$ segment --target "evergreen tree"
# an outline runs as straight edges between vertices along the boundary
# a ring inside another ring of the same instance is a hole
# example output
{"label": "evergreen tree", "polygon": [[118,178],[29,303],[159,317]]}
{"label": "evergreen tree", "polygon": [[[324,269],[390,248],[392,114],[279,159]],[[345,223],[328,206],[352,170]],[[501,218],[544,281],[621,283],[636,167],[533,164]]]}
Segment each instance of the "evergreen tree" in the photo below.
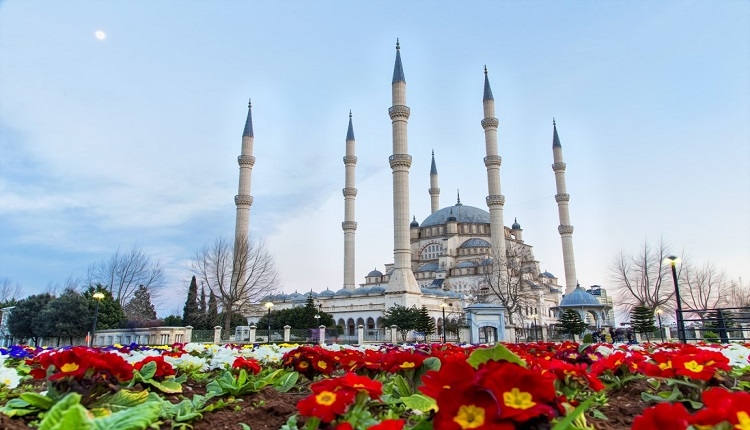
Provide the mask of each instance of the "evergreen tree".
{"label": "evergreen tree", "polygon": [[182,324],[198,327],[200,323],[200,310],[198,300],[198,291],[196,277],[193,276],[190,283],[186,301],[183,309]]}
{"label": "evergreen tree", "polygon": [[[324,312],[319,312],[314,305],[312,306],[306,306],[280,310],[271,312],[271,325],[272,329],[279,330],[288,325],[295,329],[314,329],[321,325],[328,327],[332,327],[336,324],[332,315]],[[267,313],[262,316],[256,325],[260,329],[265,329],[268,325],[268,315]],[[314,316],[319,314],[320,318]]]}
{"label": "evergreen tree", "polygon": [[210,328],[212,328],[219,324],[218,315],[218,305],[217,298],[213,291],[210,291],[208,305],[207,320]]}
{"label": "evergreen tree", "polygon": [[[101,285],[91,286],[81,295],[88,301],[89,314],[93,317],[98,302],[99,308],[97,320],[97,330],[123,328],[125,325],[125,314],[119,303],[107,289]],[[104,298],[98,300],[92,295],[98,292],[104,294]]]}
{"label": "evergreen tree", "polygon": [[68,338],[69,344],[73,345],[73,339],[79,337],[84,337],[91,326],[93,315],[88,308],[88,303],[87,299],[77,292],[71,289],[67,289],[60,297],[54,299],[48,303],[44,310],[37,315],[34,322],[43,333],[44,337],[57,337],[59,345],[59,338]]}
{"label": "evergreen tree", "polygon": [[199,306],[199,316],[198,321],[200,322],[199,327],[203,330],[212,329],[213,327],[208,323],[207,316],[208,311],[205,290],[204,286],[202,284],[201,289],[201,294]]}
{"label": "evergreen tree", "polygon": [[633,308],[631,315],[631,324],[635,333],[640,333],[645,334],[647,341],[649,341],[649,334],[653,332],[656,328],[654,324],[654,313],[652,309],[646,306],[641,305]]}
{"label": "evergreen tree", "polygon": [[156,313],[154,305],[151,302],[149,290],[145,286],[141,285],[135,291],[131,300],[127,303],[123,309],[127,319],[132,325],[141,326],[147,324],[148,322],[156,319]]}
{"label": "evergreen tree", "polygon": [[434,319],[430,317],[429,313],[426,306],[422,306],[422,307],[419,311],[415,326],[415,330],[424,333],[425,337],[426,337],[436,332],[436,325]]}
{"label": "evergreen tree", "polygon": [[395,305],[385,311],[380,323],[385,327],[389,327],[395,324],[404,342],[409,331],[416,329],[416,323],[419,319],[420,311],[414,306],[408,308],[404,306]]}
{"label": "evergreen tree", "polygon": [[560,329],[561,333],[573,335],[580,335],[586,329],[587,325],[583,320],[578,312],[573,309],[567,309],[562,314],[559,319]]}
{"label": "evergreen tree", "polygon": [[33,342],[35,346],[38,346],[39,334],[39,327],[34,324],[34,318],[45,309],[48,303],[52,301],[54,297],[47,293],[30,296],[18,302],[11,314],[8,321],[8,328],[14,338],[18,341],[25,340],[29,340]]}
{"label": "evergreen tree", "polygon": [[184,325],[183,322],[182,318],[178,315],[170,315],[163,319],[163,326],[172,327],[180,327]]}

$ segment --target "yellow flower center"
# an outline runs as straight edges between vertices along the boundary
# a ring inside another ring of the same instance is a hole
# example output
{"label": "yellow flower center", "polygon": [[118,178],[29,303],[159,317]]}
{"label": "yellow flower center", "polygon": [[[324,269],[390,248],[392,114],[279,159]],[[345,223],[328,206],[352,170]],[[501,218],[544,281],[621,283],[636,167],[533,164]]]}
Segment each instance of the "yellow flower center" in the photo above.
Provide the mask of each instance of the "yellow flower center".
{"label": "yellow flower center", "polygon": [[61,371],[66,373],[71,372],[73,372],[79,369],[79,365],[76,363],[67,363],[62,366],[61,367]]}
{"label": "yellow flower center", "polygon": [[302,362],[300,362],[298,366],[303,369],[308,367],[308,363],[304,361]]}
{"label": "yellow flower center", "polygon": [[684,367],[688,370],[693,372],[698,373],[702,371],[704,367],[703,365],[699,364],[694,360],[685,363]]}
{"label": "yellow flower center", "polygon": [[413,368],[417,365],[413,362],[405,362],[400,365],[400,368]]}
{"label": "yellow flower center", "polygon": [[733,427],[740,430],[750,430],[750,417],[747,412],[743,411],[739,411],[741,412],[737,412],[738,424],[737,424]]}
{"label": "yellow flower center", "polygon": [[524,410],[528,409],[536,405],[536,403],[532,401],[532,395],[527,392],[521,392],[518,388],[514,387],[510,392],[503,393],[503,400],[505,405],[512,408]]}
{"label": "yellow flower center", "polygon": [[316,401],[317,403],[322,405],[329,406],[333,404],[336,400],[336,394],[332,392],[328,391],[324,391],[316,395]]}
{"label": "yellow flower center", "polygon": [[322,369],[326,369],[327,367],[327,363],[321,360],[321,361],[318,362],[318,366]]}
{"label": "yellow flower center", "polygon": [[459,409],[457,414],[452,420],[459,425],[463,429],[473,429],[482,426],[485,421],[485,409],[474,405],[462,405]]}
{"label": "yellow flower center", "polygon": [[665,363],[659,363],[659,368],[662,370],[668,369],[672,368],[672,364],[671,360],[669,360]]}

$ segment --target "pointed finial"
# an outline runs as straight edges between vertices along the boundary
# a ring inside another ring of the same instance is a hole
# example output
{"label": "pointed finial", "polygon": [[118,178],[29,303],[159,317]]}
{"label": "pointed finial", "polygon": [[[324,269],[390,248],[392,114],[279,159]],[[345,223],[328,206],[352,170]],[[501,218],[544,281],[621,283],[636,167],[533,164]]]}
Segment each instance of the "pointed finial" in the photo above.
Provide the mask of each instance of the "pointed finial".
{"label": "pointed finial", "polygon": [[355,140],[353,129],[352,118],[352,113],[350,109],[349,116],[348,126],[346,140],[351,141]]}
{"label": "pointed finial", "polygon": [[489,82],[487,69],[485,64],[484,71],[485,78],[484,80],[484,84],[483,101],[493,100],[494,102],[494,99]]}
{"label": "pointed finial", "polygon": [[487,67],[485,64],[484,69],[484,74],[487,75],[488,73]]}
{"label": "pointed finial", "polygon": [[461,191],[457,190],[457,204],[455,205],[461,205],[460,196],[460,192]]}
{"label": "pointed finial", "polygon": [[397,40],[396,49],[398,50],[400,49],[400,45],[398,37]]}
{"label": "pointed finial", "polygon": [[247,136],[248,137],[252,137],[254,136],[253,131],[252,120],[252,116],[251,111],[252,113],[251,99],[249,99],[248,106],[248,111],[245,126],[243,132],[243,137]]}
{"label": "pointed finial", "polygon": [[561,149],[561,145],[560,141],[556,127],[556,123],[553,117],[553,148],[560,147]]}
{"label": "pointed finial", "polygon": [[431,164],[430,175],[436,175],[438,174],[436,166],[435,158],[434,153],[434,148],[432,151],[432,157]]}
{"label": "pointed finial", "polygon": [[352,118],[352,112],[350,108],[349,114],[349,118]]}
{"label": "pointed finial", "polygon": [[251,102],[251,98],[249,98],[248,107],[248,108],[252,108]]}
{"label": "pointed finial", "polygon": [[556,122],[554,116],[553,119],[553,126],[556,126]]}

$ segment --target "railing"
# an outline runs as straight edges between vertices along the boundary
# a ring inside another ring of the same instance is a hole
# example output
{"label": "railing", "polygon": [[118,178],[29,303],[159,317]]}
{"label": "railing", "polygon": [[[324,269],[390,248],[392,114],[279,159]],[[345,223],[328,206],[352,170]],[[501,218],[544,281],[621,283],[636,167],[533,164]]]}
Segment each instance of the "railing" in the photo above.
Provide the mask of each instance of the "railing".
{"label": "railing", "polygon": [[694,310],[684,309],[681,314],[682,326],[682,333],[679,327],[672,328],[678,338],[687,341],[695,341],[699,340],[714,341],[725,343],[732,341],[750,341],[750,307],[737,307],[733,308],[721,308]]}

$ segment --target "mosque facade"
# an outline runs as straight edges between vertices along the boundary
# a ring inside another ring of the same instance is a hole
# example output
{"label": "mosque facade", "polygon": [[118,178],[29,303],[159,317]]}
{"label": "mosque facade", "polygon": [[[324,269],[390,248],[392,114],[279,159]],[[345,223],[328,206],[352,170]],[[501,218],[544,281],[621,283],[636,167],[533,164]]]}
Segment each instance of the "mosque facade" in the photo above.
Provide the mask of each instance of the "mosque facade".
{"label": "mosque facade", "polygon": [[[509,229],[503,222],[504,197],[501,193],[500,171],[501,159],[498,150],[494,100],[485,67],[482,126],[484,130],[486,155],[484,159],[488,180],[488,194],[485,200],[486,209],[463,204],[457,195],[455,205],[440,208],[440,193],[436,160],[433,152],[428,191],[431,201],[431,214],[420,222],[409,214],[409,180],[411,161],[407,144],[409,109],[406,103],[406,85],[398,42],[392,84],[392,105],[388,110],[393,130],[393,154],[388,158],[393,174],[394,253],[392,262],[386,263],[381,271],[376,267],[357,285],[354,270],[357,224],[354,216],[357,191],[355,187],[356,145],[351,112],[349,116],[344,163],[344,245],[343,284],[341,290],[270,295],[262,300],[273,304],[273,309],[282,309],[304,305],[310,295],[322,311],[332,314],[338,326],[344,327],[346,335],[355,335],[359,325],[368,330],[380,329],[384,312],[395,305],[425,307],[440,328],[444,314],[447,319],[459,318],[469,324],[468,333],[492,331],[484,340],[512,340],[505,330],[509,316],[492,293],[491,267],[514,260],[518,263],[513,270],[495,270],[499,286],[511,281],[507,277],[516,277],[524,292],[525,301],[513,316],[517,326],[546,325],[557,323],[556,311],[565,291],[572,292],[576,285],[570,220],[564,176],[565,165],[556,126],[553,122],[553,166],[557,187],[556,199],[558,206],[565,272],[565,285],[559,285],[557,277],[541,269],[533,254],[533,247],[523,241],[521,226],[516,220]],[[243,137],[243,151],[239,159],[241,170],[239,195],[235,197],[238,212],[237,222],[247,223],[252,198],[249,194],[252,163],[252,127],[251,110],[249,110]],[[247,227],[237,227],[237,234],[247,235]],[[485,312],[491,308],[500,310],[498,316]],[[469,342],[481,341],[472,334]]]}

